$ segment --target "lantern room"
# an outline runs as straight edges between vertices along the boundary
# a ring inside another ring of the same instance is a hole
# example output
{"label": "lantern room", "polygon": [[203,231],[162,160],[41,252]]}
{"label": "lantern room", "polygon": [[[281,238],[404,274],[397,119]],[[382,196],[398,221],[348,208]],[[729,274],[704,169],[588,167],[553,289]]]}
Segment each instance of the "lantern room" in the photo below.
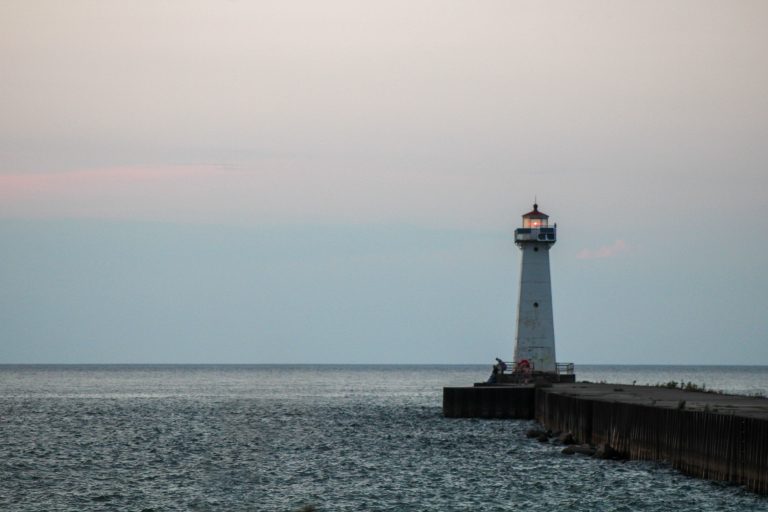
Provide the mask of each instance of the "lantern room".
{"label": "lantern room", "polygon": [[549,227],[548,222],[549,216],[543,213],[538,210],[538,204],[533,204],[533,210],[523,215],[523,227],[515,229],[515,241],[517,244],[538,243],[544,243],[550,245],[556,242],[556,223],[553,227]]}
{"label": "lantern room", "polygon": [[538,210],[538,204],[533,204],[533,210],[527,213],[522,216],[523,222],[523,228],[544,228],[548,227],[548,220],[549,216],[543,213]]}

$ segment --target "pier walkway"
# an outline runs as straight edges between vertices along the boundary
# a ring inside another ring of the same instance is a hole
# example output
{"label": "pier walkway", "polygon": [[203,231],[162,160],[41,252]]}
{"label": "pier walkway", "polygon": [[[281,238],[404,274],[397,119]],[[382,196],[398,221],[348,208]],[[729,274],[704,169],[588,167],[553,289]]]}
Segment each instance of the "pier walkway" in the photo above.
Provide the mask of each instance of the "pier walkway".
{"label": "pier walkway", "polygon": [[584,399],[652,406],[671,409],[679,409],[683,401],[682,409],[693,411],[707,411],[715,413],[741,416],[768,420],[768,398],[721,394],[714,392],[690,391],[651,386],[639,386],[623,384],[608,384],[572,383],[570,384],[554,384],[551,391],[561,395]]}

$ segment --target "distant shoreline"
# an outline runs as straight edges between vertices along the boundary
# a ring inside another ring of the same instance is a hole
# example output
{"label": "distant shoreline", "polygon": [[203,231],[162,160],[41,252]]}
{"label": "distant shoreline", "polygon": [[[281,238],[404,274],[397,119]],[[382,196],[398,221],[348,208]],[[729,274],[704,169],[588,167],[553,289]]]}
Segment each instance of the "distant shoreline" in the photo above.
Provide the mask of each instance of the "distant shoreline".
{"label": "distant shoreline", "polygon": [[[483,363],[0,363],[0,368],[15,367],[165,367],[370,367],[453,367],[457,368],[476,367],[490,367],[490,362]],[[695,364],[664,364],[644,363],[640,364],[608,363],[575,363],[576,368],[665,368],[669,369],[680,368],[768,368],[768,364]]]}

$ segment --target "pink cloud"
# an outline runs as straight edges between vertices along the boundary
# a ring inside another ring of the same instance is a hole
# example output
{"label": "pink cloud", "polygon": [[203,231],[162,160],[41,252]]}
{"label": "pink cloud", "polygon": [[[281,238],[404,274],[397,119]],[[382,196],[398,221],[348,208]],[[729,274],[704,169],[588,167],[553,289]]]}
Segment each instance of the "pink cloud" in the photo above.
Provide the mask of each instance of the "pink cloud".
{"label": "pink cloud", "polygon": [[629,247],[624,240],[619,239],[610,245],[602,246],[595,250],[583,249],[577,254],[577,258],[582,259],[593,259],[610,258],[615,257],[628,251]]}
{"label": "pink cloud", "polygon": [[63,217],[68,218],[170,218],[173,211],[190,210],[184,203],[192,196],[199,196],[221,173],[220,168],[199,166],[169,166],[165,167],[131,167],[107,168],[48,173],[0,174],[0,216],[30,218]]}
{"label": "pink cloud", "polygon": [[0,218],[76,218],[153,220],[209,223],[294,222],[408,222],[455,226],[484,225],[506,220],[508,201],[503,188],[468,176],[416,168],[396,169],[337,165],[297,158],[274,158],[237,166],[207,165],[190,165],[107,168],[40,173],[0,173]]}

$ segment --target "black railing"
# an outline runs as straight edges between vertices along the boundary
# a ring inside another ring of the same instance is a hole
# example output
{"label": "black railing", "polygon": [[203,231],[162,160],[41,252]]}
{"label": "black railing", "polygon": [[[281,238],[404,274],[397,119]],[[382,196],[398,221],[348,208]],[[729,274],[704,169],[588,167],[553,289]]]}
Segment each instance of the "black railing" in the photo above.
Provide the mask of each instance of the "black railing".
{"label": "black railing", "polygon": [[538,228],[531,227],[527,228],[517,228],[514,232],[521,234],[531,234],[532,230],[538,230],[539,233],[552,234],[556,233],[556,228],[552,227],[540,227]]}
{"label": "black railing", "polygon": [[[508,361],[503,363],[507,366],[503,369],[500,368],[500,373],[534,373],[536,370],[533,361],[524,360],[519,363]],[[575,373],[575,368],[574,363],[556,363],[555,368],[555,373],[559,375],[571,375]]]}

